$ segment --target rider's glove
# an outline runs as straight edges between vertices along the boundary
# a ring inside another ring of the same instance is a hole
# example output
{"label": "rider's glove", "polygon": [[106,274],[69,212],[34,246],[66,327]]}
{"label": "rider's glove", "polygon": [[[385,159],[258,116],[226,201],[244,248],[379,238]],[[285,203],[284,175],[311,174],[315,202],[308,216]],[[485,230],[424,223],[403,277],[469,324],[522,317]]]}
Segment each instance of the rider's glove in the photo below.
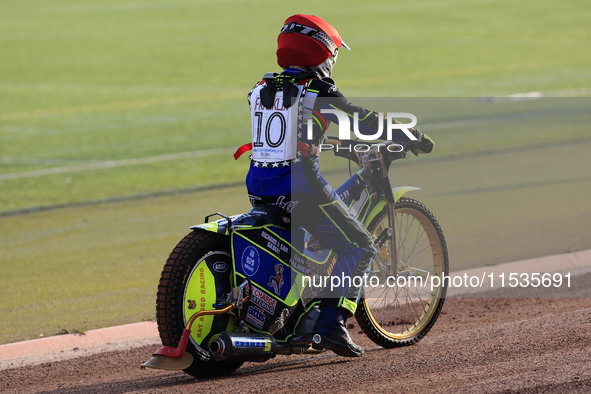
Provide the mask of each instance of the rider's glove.
{"label": "rider's glove", "polygon": [[412,141],[410,145],[410,152],[416,155],[430,153],[433,149],[434,145],[434,141],[428,136],[416,128],[409,129],[413,135],[417,138],[417,141]]}

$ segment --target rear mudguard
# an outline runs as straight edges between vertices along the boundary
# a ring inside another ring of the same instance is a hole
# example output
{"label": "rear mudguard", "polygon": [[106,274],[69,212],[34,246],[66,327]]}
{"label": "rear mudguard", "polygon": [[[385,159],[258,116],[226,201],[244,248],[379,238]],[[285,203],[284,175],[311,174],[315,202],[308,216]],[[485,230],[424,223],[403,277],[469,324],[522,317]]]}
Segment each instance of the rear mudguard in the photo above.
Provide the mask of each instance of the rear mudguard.
{"label": "rear mudguard", "polygon": [[[255,227],[272,224],[282,227],[289,227],[289,221],[285,221],[280,208],[275,206],[270,205],[268,206],[258,206],[253,208],[250,212],[231,216],[229,217],[219,213],[208,215],[205,219],[205,223],[189,227],[193,230],[200,229],[220,234],[229,236],[233,229]],[[223,218],[212,222],[208,222],[209,218],[217,215]]]}
{"label": "rear mudguard", "polygon": [[199,229],[219,234],[226,235],[230,236],[230,226],[227,219],[223,218],[213,222],[205,223],[189,227],[190,229],[195,230]]}

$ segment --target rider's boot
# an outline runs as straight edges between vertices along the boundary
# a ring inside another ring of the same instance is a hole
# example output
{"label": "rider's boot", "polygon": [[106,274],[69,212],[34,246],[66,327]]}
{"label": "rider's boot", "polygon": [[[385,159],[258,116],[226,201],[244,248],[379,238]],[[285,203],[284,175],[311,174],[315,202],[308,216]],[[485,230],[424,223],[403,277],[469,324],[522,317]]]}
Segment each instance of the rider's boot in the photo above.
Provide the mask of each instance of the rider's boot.
{"label": "rider's boot", "polygon": [[349,313],[346,309],[332,306],[321,306],[321,311],[314,329],[314,333],[321,335],[321,341],[314,347],[325,349],[329,349],[339,355],[347,357],[358,357],[362,356],[364,352],[363,348],[355,344],[352,340],[346,327],[346,320]]}

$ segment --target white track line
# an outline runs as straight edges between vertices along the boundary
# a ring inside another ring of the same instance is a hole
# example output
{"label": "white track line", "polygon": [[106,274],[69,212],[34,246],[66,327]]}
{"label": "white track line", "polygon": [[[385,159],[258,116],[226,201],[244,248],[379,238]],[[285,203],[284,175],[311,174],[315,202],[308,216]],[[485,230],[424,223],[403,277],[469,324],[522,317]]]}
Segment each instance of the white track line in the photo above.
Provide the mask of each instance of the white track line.
{"label": "white track line", "polygon": [[38,170],[14,173],[0,174],[0,181],[11,180],[50,175],[99,169],[138,165],[169,161],[192,158],[202,157],[228,153],[232,153],[234,149],[224,148],[206,150],[186,152],[130,159],[114,160],[103,161],[72,166],[56,167]]}

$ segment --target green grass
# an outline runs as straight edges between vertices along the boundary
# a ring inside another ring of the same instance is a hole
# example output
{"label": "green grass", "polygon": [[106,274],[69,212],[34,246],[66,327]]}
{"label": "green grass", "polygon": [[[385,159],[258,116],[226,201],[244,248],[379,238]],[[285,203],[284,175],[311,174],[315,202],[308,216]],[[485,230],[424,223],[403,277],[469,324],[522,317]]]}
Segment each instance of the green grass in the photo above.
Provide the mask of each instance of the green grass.
{"label": "green grass", "polygon": [[[234,148],[249,140],[249,114],[244,97],[254,82],[266,71],[277,70],[274,53],[277,32],[286,16],[297,11],[319,14],[331,20],[354,50],[342,52],[334,75],[342,91],[349,96],[431,97],[500,95],[531,91],[555,92],[584,91],[591,86],[591,53],[586,49],[590,29],[581,10],[587,3],[580,1],[553,2],[549,1],[429,1],[414,4],[406,2],[340,2],[338,6],[314,2],[278,7],[270,1],[245,2],[231,1],[117,2],[30,1],[4,4],[0,43],[0,174],[129,158],[137,158],[218,148]],[[226,163],[230,156],[201,160],[190,184],[170,179],[170,162],[130,169],[105,171],[99,175],[103,185],[114,185],[111,191],[89,185],[74,191],[59,182],[73,176],[37,178],[30,182],[3,181],[0,212],[92,199],[158,191],[166,188],[210,184],[206,165],[222,166],[215,178],[236,180],[240,166]],[[136,187],[148,177],[153,186]],[[122,172],[127,172],[125,185],[120,181]]]}
{"label": "green grass", "polygon": [[[0,344],[64,331],[83,330],[153,318],[156,286],[165,257],[189,227],[213,211],[237,213],[249,208],[243,186],[212,189],[214,185],[242,183],[248,159],[232,160],[231,151],[250,139],[246,93],[264,72],[278,70],[275,61],[276,35],[286,16],[298,12],[318,14],[333,22],[353,51],[342,51],[334,76],[342,92],[350,97],[407,97],[398,101],[370,99],[368,105],[416,113],[424,130],[436,139],[436,153],[398,164],[393,177],[396,184],[413,184],[424,188],[416,196],[434,209],[448,237],[453,268],[462,268],[590,247],[588,237],[590,181],[589,168],[589,103],[584,99],[489,103],[459,97],[499,96],[540,90],[546,96],[586,96],[591,90],[591,52],[587,49],[590,34],[585,1],[473,1],[462,0],[409,2],[391,1],[329,3],[302,1],[292,5],[266,1],[45,1],[32,0],[3,3],[0,30],[0,309]],[[332,171],[345,167],[345,162],[323,159],[323,167]],[[58,173],[23,177],[26,172],[57,169]],[[342,172],[330,172],[334,185],[345,178]],[[129,164],[128,159],[147,159],[142,164]]]}

